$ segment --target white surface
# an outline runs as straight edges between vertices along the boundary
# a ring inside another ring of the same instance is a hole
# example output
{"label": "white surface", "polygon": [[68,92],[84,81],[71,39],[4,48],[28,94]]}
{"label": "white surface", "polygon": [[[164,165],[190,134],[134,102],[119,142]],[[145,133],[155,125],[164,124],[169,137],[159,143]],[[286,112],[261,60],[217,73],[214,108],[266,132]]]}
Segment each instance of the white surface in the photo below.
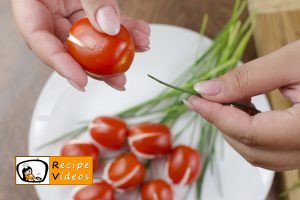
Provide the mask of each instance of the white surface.
{"label": "white surface", "polygon": [[[126,108],[153,96],[162,90],[163,87],[146,77],[146,74],[151,74],[165,81],[171,81],[185,69],[197,57],[196,52],[203,51],[208,47],[211,42],[208,38],[201,39],[197,33],[186,29],[167,25],[151,25],[151,51],[141,54],[136,54],[134,62],[131,68],[127,74],[127,79],[126,92],[119,92],[100,82],[90,79],[86,93],[81,93],[72,88],[64,79],[55,74],[51,76],[44,88],[37,103],[33,116],[30,132],[29,143],[29,149],[30,155],[58,155],[62,143],[58,143],[40,151],[35,150],[36,147],[74,128],[77,122],[82,120],[91,119],[96,116],[105,114],[112,115]],[[265,199],[271,185],[274,173],[266,170],[251,166],[226,143],[225,148],[221,150],[217,144],[217,166],[220,172],[220,179],[216,177],[216,173],[212,173],[208,169],[204,182],[202,197],[205,200],[241,200],[254,200]],[[41,200],[63,199],[68,199],[73,186],[35,186]],[[254,102],[258,109],[265,111],[270,109],[265,96],[259,96],[254,98]],[[221,196],[217,185],[222,185],[222,194]],[[193,196],[194,192],[190,192],[189,200],[195,199]],[[223,151],[224,156],[222,159],[219,151]]]}

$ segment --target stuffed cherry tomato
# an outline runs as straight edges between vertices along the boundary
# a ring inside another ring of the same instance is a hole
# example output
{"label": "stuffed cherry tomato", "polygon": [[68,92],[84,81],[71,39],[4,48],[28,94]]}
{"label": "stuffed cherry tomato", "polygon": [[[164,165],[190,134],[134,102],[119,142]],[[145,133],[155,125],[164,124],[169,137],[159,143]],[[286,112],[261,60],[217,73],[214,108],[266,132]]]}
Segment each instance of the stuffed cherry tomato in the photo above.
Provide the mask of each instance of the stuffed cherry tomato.
{"label": "stuffed cherry tomato", "polygon": [[104,170],[104,179],[115,188],[120,189],[128,189],[134,187],[138,185],[143,181],[145,173],[145,169],[144,167],[139,161],[134,154],[131,153],[127,153],[120,156],[115,159],[110,163],[108,163]]}
{"label": "stuffed cherry tomato", "polygon": [[103,146],[109,149],[115,150],[120,148],[125,144],[128,133],[128,128],[126,123],[122,120],[118,118],[113,117],[109,117],[101,116],[103,117],[98,117],[95,119],[93,121],[90,125],[90,134],[93,139],[98,143]]}
{"label": "stuffed cherry tomato", "polygon": [[61,155],[64,156],[92,156],[93,158],[93,166],[94,172],[98,166],[99,162],[100,152],[98,148],[93,144],[88,142],[83,141],[79,141],[73,140],[75,141],[71,141],[65,144],[61,150]]}
{"label": "stuffed cherry tomato", "polygon": [[128,70],[133,60],[135,52],[135,45],[133,40],[129,33],[125,27],[121,26],[120,31],[117,35],[113,36],[108,35],[104,33],[99,32],[95,29],[93,27],[87,18],[83,18],[75,23],[71,28],[69,36],[67,42],[68,49],[70,53],[81,66],[90,74],[94,76],[100,77],[113,76],[123,73]]}
{"label": "stuffed cherry tomato", "polygon": [[185,145],[180,145],[175,148],[168,159],[167,164],[167,174],[168,176],[175,184],[188,185],[192,184],[199,176],[201,171],[201,158],[200,154],[197,150]]}
{"label": "stuffed cherry tomato", "polygon": [[113,187],[104,181],[100,181],[99,182],[95,182],[91,185],[88,185],[83,187],[79,186],[79,187],[75,189],[75,194],[73,195],[73,199],[76,200],[115,200]]}
{"label": "stuffed cherry tomato", "polygon": [[173,200],[173,192],[171,187],[168,183],[163,180],[157,179],[159,180],[153,180],[148,182],[143,185],[141,192],[141,200]]}
{"label": "stuffed cherry tomato", "polygon": [[170,152],[172,147],[172,140],[171,133],[168,127],[163,124],[157,123],[145,123],[143,124],[139,124],[132,127],[129,131],[129,137],[128,139],[130,147],[133,153],[134,153],[138,156],[144,158],[155,158],[155,157],[163,155]]}

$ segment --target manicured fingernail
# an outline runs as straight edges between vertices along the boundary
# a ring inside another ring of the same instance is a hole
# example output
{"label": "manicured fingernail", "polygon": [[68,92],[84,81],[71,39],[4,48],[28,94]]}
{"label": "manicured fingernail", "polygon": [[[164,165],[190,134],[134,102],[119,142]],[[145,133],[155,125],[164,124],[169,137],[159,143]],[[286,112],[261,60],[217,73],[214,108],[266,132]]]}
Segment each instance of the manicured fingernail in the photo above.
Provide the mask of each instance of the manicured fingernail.
{"label": "manicured fingernail", "polygon": [[150,47],[136,47],[136,51],[139,52],[144,52],[150,50]]}
{"label": "manicured fingernail", "polygon": [[79,86],[71,80],[69,79],[67,79],[68,81],[73,87],[82,92],[85,92],[85,88],[83,88]]}
{"label": "manicured fingernail", "polygon": [[194,90],[200,94],[207,95],[217,95],[221,90],[221,85],[219,81],[215,80],[210,80],[208,81],[200,82],[195,85],[194,86]]}
{"label": "manicured fingernail", "polygon": [[120,18],[113,7],[109,5],[105,5],[107,6],[102,7],[97,11],[96,15],[96,19],[102,31],[110,35],[115,35],[119,33],[120,29]]}
{"label": "manicured fingernail", "polygon": [[117,90],[121,91],[125,91],[126,90],[125,86],[109,85],[112,87]]}
{"label": "manicured fingernail", "polygon": [[182,100],[183,102],[190,110],[195,111],[196,110],[193,104],[187,100],[185,99]]}
{"label": "manicured fingernail", "polygon": [[118,85],[107,82],[108,85],[117,90],[121,91],[125,91],[126,89],[124,85]]}

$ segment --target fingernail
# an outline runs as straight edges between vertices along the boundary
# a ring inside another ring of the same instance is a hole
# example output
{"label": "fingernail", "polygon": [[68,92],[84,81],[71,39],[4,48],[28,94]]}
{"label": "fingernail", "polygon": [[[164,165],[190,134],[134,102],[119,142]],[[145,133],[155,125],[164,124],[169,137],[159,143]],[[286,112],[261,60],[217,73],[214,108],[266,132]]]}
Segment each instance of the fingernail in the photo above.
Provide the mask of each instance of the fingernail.
{"label": "fingernail", "polygon": [[121,91],[125,91],[126,89],[124,85],[119,85],[113,84],[109,82],[107,82],[108,85],[117,90]]}
{"label": "fingernail", "polygon": [[86,91],[85,88],[83,88],[79,86],[71,80],[69,79],[67,79],[68,81],[73,87],[82,92],[85,92]]}
{"label": "fingernail", "polygon": [[200,94],[207,95],[217,95],[221,90],[221,85],[219,81],[215,80],[210,80],[208,81],[200,82],[195,85],[194,86],[194,90]]}
{"label": "fingernail", "polygon": [[119,33],[120,29],[120,18],[113,7],[109,5],[105,5],[107,6],[102,7],[97,11],[96,15],[96,19],[102,31],[110,35],[115,35]]}
{"label": "fingernail", "polygon": [[121,86],[111,85],[110,86],[117,90],[121,91],[125,91],[126,90],[125,86]]}
{"label": "fingernail", "polygon": [[139,52],[144,52],[150,50],[150,47],[136,47],[136,51]]}
{"label": "fingernail", "polygon": [[196,110],[193,104],[187,100],[185,99],[182,100],[184,104],[185,105],[191,110],[194,111]]}

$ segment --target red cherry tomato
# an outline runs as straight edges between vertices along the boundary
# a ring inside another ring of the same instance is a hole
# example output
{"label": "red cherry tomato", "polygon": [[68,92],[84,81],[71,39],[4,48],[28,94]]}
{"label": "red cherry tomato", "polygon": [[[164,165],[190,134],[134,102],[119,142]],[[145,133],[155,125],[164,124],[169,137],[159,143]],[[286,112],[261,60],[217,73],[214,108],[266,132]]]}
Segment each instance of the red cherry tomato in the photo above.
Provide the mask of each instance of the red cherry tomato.
{"label": "red cherry tomato", "polygon": [[109,184],[104,181],[100,181],[100,182],[93,183],[93,185],[83,186],[85,187],[81,188],[74,194],[73,199],[76,200],[115,200],[113,188]]}
{"label": "red cherry tomato", "polygon": [[130,153],[126,153],[118,157],[106,166],[104,170],[104,177],[108,183],[112,185],[115,188],[122,189],[126,189],[134,187],[138,185],[143,181],[145,173],[145,169],[144,167],[139,161],[134,154]]}
{"label": "red cherry tomato", "polygon": [[180,145],[175,148],[168,159],[167,165],[167,169],[168,175],[173,182],[173,183],[178,184],[187,185],[191,184],[199,177],[201,170],[201,158],[200,154],[197,150],[185,145]]}
{"label": "red cherry tomato", "polygon": [[61,155],[64,156],[92,156],[93,158],[93,166],[94,172],[98,166],[99,162],[100,152],[99,150],[94,144],[86,142],[74,141],[70,141],[70,142],[65,144],[61,150]]}
{"label": "red cherry tomato", "polygon": [[126,123],[122,120],[118,118],[112,117],[96,117],[98,118],[94,119],[90,127],[90,132],[91,136],[96,142],[109,149],[113,149],[114,150],[118,149],[122,147],[126,141],[126,140],[128,133],[128,128]]}
{"label": "red cherry tomato", "polygon": [[141,191],[142,200],[173,200],[173,192],[171,186],[163,180],[158,180],[155,180],[145,183]]}
{"label": "red cherry tomato", "polygon": [[158,156],[163,155],[170,152],[172,147],[172,142],[171,133],[168,127],[163,124],[157,123],[143,123],[145,124],[140,124],[132,127],[129,131],[129,144],[133,153],[134,153],[138,156],[145,158],[154,158]]}
{"label": "red cherry tomato", "polygon": [[129,33],[125,27],[121,26],[120,32],[116,36],[111,36],[104,33],[99,32],[93,28],[91,24],[87,18],[84,18],[74,23],[70,30],[70,34],[68,38],[67,43],[68,49],[70,53],[75,59],[83,68],[85,70],[92,75],[99,77],[117,75],[124,72],[128,70],[133,60],[135,52],[135,45],[132,38]]}

